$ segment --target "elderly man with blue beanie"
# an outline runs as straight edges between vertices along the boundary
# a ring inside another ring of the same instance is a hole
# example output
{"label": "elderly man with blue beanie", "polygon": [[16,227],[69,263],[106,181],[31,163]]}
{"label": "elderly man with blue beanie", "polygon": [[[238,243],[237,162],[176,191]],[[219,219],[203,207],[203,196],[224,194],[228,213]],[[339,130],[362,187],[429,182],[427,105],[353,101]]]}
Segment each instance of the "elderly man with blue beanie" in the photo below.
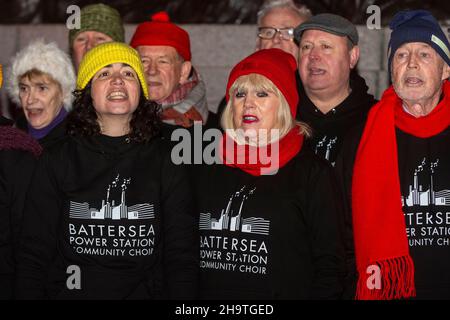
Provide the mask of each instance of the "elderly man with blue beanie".
{"label": "elderly man with blue beanie", "polygon": [[353,167],[344,161],[344,167],[354,168],[344,173],[347,194],[351,197],[356,264],[359,275],[356,290],[356,299],[400,299],[404,298],[431,299],[450,299],[450,198],[450,84],[448,80],[450,73],[450,44],[435,18],[427,10],[400,11],[389,24],[392,30],[389,46],[389,69],[393,85],[384,92],[381,101],[371,109],[359,143],[349,143],[350,149],[344,150],[344,154],[356,154]]}

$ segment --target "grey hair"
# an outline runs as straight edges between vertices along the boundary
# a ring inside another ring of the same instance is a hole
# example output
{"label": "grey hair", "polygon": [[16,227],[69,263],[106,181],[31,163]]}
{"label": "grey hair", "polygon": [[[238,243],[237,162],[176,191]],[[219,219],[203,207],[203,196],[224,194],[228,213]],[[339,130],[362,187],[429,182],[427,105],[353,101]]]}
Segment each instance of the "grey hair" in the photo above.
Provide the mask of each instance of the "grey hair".
{"label": "grey hair", "polygon": [[278,8],[287,8],[292,10],[298,14],[298,15],[306,20],[312,17],[312,12],[308,9],[306,5],[301,4],[301,5],[297,4],[292,0],[266,0],[261,7],[257,14],[257,24],[260,25],[262,19],[267,13],[273,9]]}
{"label": "grey hair", "polygon": [[11,98],[17,105],[21,104],[19,96],[19,82],[21,77],[29,71],[34,69],[51,76],[61,87],[63,97],[64,109],[71,111],[73,98],[72,92],[74,91],[76,83],[76,78],[73,66],[69,56],[65,52],[61,50],[55,42],[46,43],[44,39],[37,39],[21,50],[12,58],[7,84],[7,90]]}

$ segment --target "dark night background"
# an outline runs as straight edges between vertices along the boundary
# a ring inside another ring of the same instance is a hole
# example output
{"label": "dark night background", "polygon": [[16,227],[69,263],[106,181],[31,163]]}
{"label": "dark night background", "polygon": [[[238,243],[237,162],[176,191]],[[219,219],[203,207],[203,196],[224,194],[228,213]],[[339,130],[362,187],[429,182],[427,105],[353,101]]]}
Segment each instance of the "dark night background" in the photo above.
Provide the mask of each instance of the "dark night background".
{"label": "dark night background", "polygon": [[[55,23],[64,23],[68,16],[66,9],[70,4],[75,4],[81,7],[88,4],[101,2],[111,5],[119,10],[126,23],[139,23],[148,19],[151,14],[163,10],[168,12],[172,21],[182,24],[199,24],[203,23],[214,24],[256,24],[256,13],[264,0],[120,0],[107,1],[89,0],[0,0],[0,24]],[[450,0],[434,0],[428,1],[420,0],[338,0],[305,0],[296,2],[302,3],[308,6],[314,14],[325,12],[330,12],[344,16],[356,24],[364,24],[368,16],[365,9],[372,4],[378,5],[382,11],[382,23],[385,24],[400,9],[428,9],[441,21],[450,20]]]}

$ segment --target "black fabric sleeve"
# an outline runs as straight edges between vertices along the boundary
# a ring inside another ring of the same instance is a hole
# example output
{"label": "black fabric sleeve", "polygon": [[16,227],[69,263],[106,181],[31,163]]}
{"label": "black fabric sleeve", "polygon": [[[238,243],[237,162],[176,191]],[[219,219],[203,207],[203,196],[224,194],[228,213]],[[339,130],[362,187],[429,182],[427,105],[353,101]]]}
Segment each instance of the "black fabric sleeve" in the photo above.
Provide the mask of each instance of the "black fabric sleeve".
{"label": "black fabric sleeve", "polygon": [[167,157],[162,171],[163,187],[162,197],[164,250],[163,266],[166,289],[166,294],[169,299],[196,299],[198,292],[199,270],[199,248],[198,219],[194,213],[192,189],[185,166],[177,166],[171,163],[170,157]]}
{"label": "black fabric sleeve", "polygon": [[23,229],[21,234],[17,257],[18,266],[17,270],[16,289],[16,297],[20,299],[42,299],[46,298],[45,285],[47,275],[46,271],[56,252],[57,242],[57,226],[58,226],[62,200],[59,194],[50,164],[49,158],[45,153],[38,163],[30,186],[25,205],[23,224]]}
{"label": "black fabric sleeve", "polygon": [[22,223],[23,209],[26,194],[36,162],[36,158],[31,153],[19,150],[3,150],[0,155],[0,300],[12,298],[15,273],[15,269],[14,252],[16,251],[18,239]]}
{"label": "black fabric sleeve", "polygon": [[345,271],[345,260],[343,240],[339,222],[339,217],[342,213],[342,202],[337,186],[337,182],[331,167],[323,166],[317,174],[312,174],[308,196],[309,206],[306,219],[309,233],[309,240],[313,257],[314,273],[315,275],[311,295],[311,299],[336,299],[340,298],[343,288],[343,278]]}
{"label": "black fabric sleeve", "polygon": [[352,129],[345,138],[341,149],[337,157],[335,168],[339,188],[343,195],[343,215],[340,221],[344,232],[344,239],[346,259],[346,274],[344,282],[344,288],[343,299],[354,299],[356,292],[356,284],[358,275],[356,267],[352,219],[351,200],[351,196],[353,169],[357,150],[363,129],[362,125]]}

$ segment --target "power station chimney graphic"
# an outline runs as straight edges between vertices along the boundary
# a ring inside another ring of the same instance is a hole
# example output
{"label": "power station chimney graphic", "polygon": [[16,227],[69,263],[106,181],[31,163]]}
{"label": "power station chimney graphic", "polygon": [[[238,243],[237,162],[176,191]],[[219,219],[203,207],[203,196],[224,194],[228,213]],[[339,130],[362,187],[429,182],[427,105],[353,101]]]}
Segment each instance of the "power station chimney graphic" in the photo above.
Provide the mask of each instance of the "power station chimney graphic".
{"label": "power station chimney graphic", "polygon": [[435,198],[434,183],[433,179],[434,173],[434,169],[438,166],[439,160],[438,158],[435,162],[431,162],[430,165],[430,173],[431,171],[430,178],[430,184],[429,203],[433,205],[435,204]]}

